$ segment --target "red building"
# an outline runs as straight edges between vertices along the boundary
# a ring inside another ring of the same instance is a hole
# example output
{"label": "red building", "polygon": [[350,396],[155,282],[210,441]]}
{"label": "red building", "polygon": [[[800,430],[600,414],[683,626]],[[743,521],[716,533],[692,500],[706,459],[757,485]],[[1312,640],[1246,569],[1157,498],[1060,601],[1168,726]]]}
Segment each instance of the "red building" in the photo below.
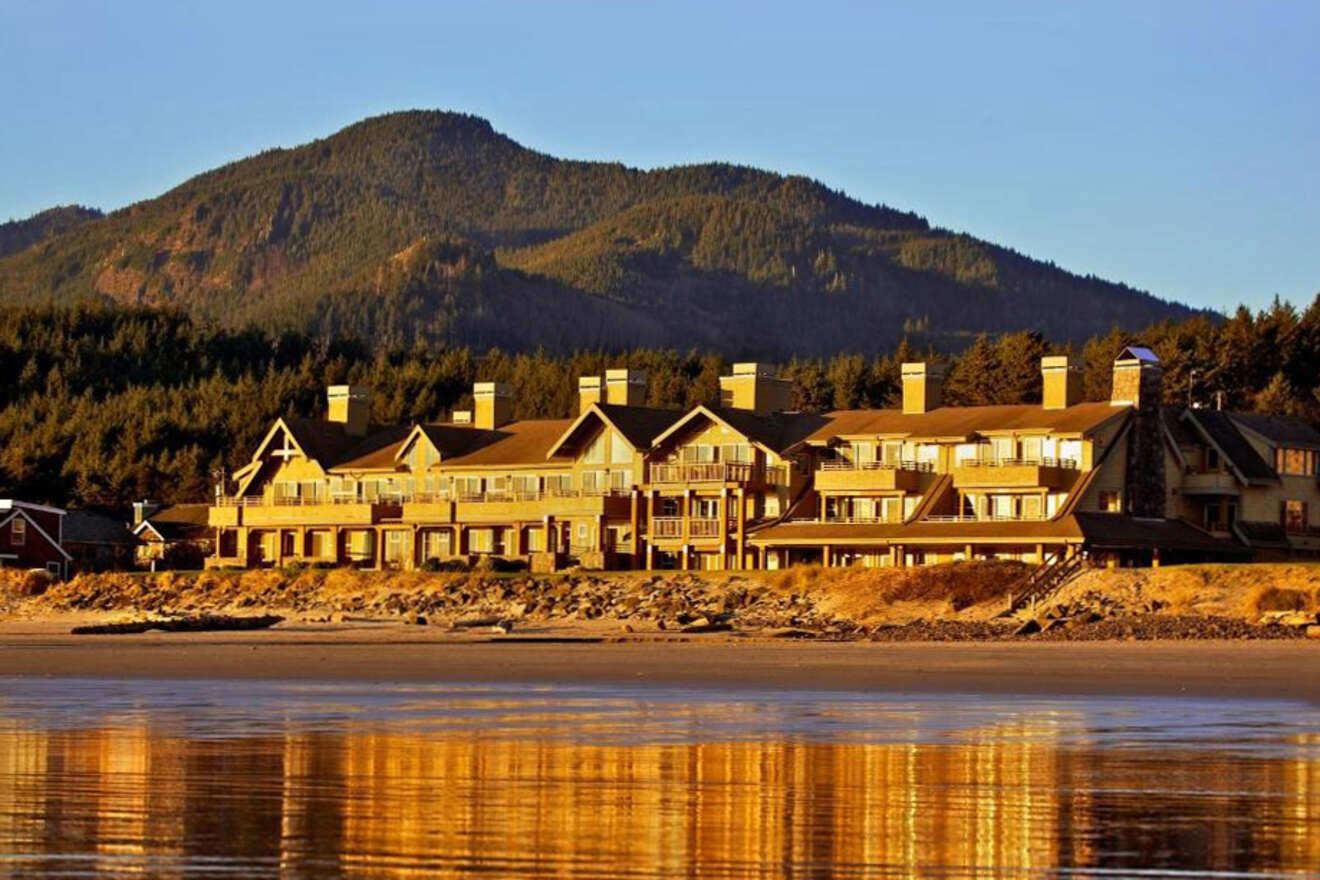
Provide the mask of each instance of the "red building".
{"label": "red building", "polygon": [[0,568],[43,569],[59,577],[65,577],[70,556],[62,546],[64,510],[16,500],[0,499]]}

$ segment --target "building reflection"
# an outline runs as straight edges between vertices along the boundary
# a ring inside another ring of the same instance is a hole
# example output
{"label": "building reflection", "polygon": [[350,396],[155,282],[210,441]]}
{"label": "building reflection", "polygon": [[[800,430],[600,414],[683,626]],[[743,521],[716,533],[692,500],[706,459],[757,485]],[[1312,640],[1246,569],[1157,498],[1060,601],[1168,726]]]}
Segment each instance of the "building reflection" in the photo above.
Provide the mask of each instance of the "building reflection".
{"label": "building reflection", "polygon": [[0,853],[0,878],[54,871],[171,877],[196,874],[217,861],[287,877],[356,876],[391,878],[465,876],[689,876],[754,878],[854,876],[871,873],[899,876],[1017,876],[1058,867],[1165,867],[1202,871],[1281,872],[1314,870],[1320,859],[1320,762],[1298,758],[1091,749],[1056,734],[1060,720],[1045,717],[961,732],[956,738],[918,743],[749,742],[624,744],[468,732],[375,729],[244,738],[193,738],[129,720],[88,730],[41,730],[0,722]]}

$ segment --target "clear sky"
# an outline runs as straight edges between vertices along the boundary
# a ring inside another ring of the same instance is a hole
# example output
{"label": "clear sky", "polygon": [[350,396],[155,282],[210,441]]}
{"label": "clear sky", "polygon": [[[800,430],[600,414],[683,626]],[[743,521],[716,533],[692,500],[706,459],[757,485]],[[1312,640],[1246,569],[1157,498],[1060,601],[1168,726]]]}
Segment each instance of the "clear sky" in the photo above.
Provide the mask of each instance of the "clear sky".
{"label": "clear sky", "polygon": [[527,146],[563,157],[615,160],[643,168],[720,159],[811,176],[863,200],[916,211],[938,225],[975,234],[1082,273],[1090,272],[1202,307],[1264,306],[1275,294],[1306,305],[1320,289],[1320,2],[1069,2],[722,3],[382,2],[327,0],[311,3],[0,0],[0,221],[70,201],[111,209],[160,193],[197,172],[269,147],[303,143],[369,115],[405,108],[445,108],[475,113]]}

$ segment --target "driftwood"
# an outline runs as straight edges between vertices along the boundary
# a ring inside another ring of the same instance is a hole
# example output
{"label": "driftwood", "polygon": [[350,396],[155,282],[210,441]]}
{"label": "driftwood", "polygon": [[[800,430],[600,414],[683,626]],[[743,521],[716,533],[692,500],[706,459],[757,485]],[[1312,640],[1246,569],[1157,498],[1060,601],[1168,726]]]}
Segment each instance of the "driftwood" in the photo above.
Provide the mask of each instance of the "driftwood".
{"label": "driftwood", "polygon": [[78,626],[71,630],[72,634],[112,635],[123,634],[139,634],[154,630],[166,632],[190,632],[252,630],[268,628],[282,621],[283,617],[275,615],[240,617],[221,615],[199,615],[199,616]]}

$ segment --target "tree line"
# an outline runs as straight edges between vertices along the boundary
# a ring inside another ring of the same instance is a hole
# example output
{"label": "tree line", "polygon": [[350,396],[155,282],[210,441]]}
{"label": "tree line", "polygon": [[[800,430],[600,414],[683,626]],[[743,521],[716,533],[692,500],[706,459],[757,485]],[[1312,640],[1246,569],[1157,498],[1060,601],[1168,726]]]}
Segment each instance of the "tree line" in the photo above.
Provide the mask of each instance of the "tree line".
{"label": "tree line", "polygon": [[[179,310],[83,304],[73,306],[13,308],[0,316],[0,495],[69,506],[120,506],[142,497],[171,503],[208,498],[218,472],[240,468],[275,417],[322,416],[325,385],[350,382],[372,387],[372,418],[381,424],[441,420],[453,409],[471,406],[470,389],[476,380],[504,381],[514,386],[516,418],[568,417],[576,406],[576,378],[621,365],[647,371],[649,405],[674,409],[719,401],[718,377],[728,372],[729,362],[716,352],[672,350],[582,351],[567,355],[420,345],[381,351],[359,340],[255,329],[235,330],[198,322]],[[1126,344],[1148,344],[1163,360],[1165,401],[1293,415],[1320,421],[1320,300],[1319,296],[1304,312],[1280,300],[1256,313],[1244,307],[1220,321],[1202,317],[1156,324],[1137,334],[1114,330],[1070,350],[1029,331],[975,337],[958,353],[915,348],[906,342],[878,357],[841,353],[828,358],[796,358],[780,366],[781,375],[793,381],[795,407],[805,411],[894,406],[899,399],[901,362],[940,359],[946,367],[945,402],[952,405],[1034,403],[1040,400],[1039,357],[1067,352],[1079,360],[1086,399],[1107,399],[1112,359]]]}

